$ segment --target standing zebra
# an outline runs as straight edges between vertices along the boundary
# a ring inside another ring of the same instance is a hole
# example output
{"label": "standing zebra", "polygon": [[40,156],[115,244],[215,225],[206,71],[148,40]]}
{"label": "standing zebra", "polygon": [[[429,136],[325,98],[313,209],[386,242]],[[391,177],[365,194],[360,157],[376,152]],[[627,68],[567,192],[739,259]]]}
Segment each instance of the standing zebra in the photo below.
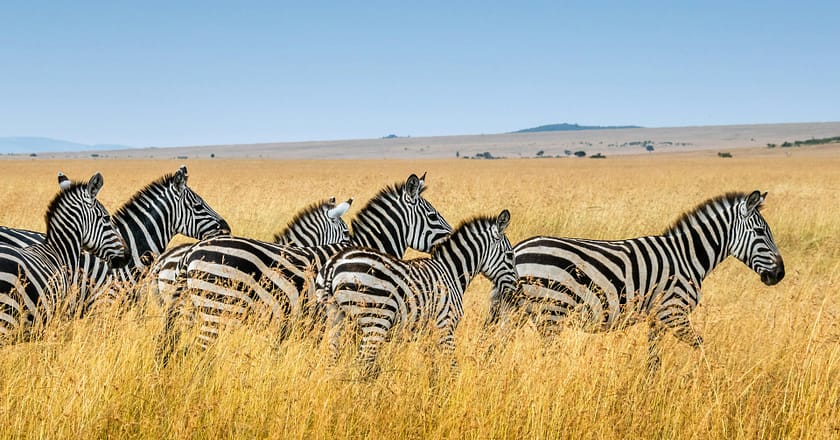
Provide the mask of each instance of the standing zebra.
{"label": "standing zebra", "polygon": [[[82,253],[80,264],[81,272],[80,293],[83,303],[81,313],[85,312],[95,303],[101,300],[112,301],[114,297],[113,284],[118,281],[127,287],[133,287],[157,255],[161,254],[176,233],[200,239],[230,233],[227,222],[187,185],[188,175],[186,167],[182,165],[175,173],[163,176],[140,190],[114,214],[113,220],[121,235],[127,242],[129,252],[119,268],[112,268],[107,261],[90,254]],[[31,231],[2,228],[0,232],[0,243],[26,246],[43,242],[45,236]],[[59,184],[63,189],[67,184],[68,180],[60,173]]]}
{"label": "standing zebra", "polygon": [[[315,203],[298,212],[283,230],[274,235],[274,243],[278,244],[302,247],[326,245],[348,241],[350,237],[347,225],[341,217],[350,207],[353,198],[336,205],[333,197],[328,200]],[[169,303],[175,289],[175,281],[181,259],[192,247],[195,243],[187,243],[172,248],[161,254],[150,272],[153,280],[157,279],[155,296],[165,304]]]}
{"label": "standing zebra", "polygon": [[658,368],[661,337],[666,330],[671,331],[679,340],[698,348],[703,340],[690,324],[689,315],[699,303],[701,283],[710,271],[731,254],[758,273],[765,285],[775,285],[785,276],[783,261],[767,223],[759,211],[767,195],[755,191],[750,194],[732,193],[708,200],[683,215],[662,235],[615,241],[544,237],[533,237],[518,244],[514,249],[521,287],[515,296],[501,295],[502,301],[491,312],[491,319],[498,317],[500,308],[522,308],[545,336],[554,332],[574,313],[584,321],[584,330],[596,332],[622,328],[646,319],[650,324],[648,365],[653,372]]}
{"label": "standing zebra", "polygon": [[327,304],[329,337],[334,360],[339,356],[338,344],[346,315],[359,326],[362,337],[358,355],[359,360],[366,362],[369,368],[373,366],[380,346],[393,327],[401,325],[415,332],[432,323],[440,334],[439,343],[451,357],[455,353],[454,332],[463,314],[463,295],[471,280],[480,272],[493,282],[495,290],[507,295],[516,288],[517,278],[512,247],[504,232],[510,221],[510,212],[504,209],[497,217],[478,217],[463,223],[446,239],[432,249],[430,258],[421,258],[403,261],[391,255],[369,249],[355,248],[346,249],[328,261],[316,278],[318,301]]}
{"label": "standing zebra", "polygon": [[20,335],[41,331],[62,306],[73,307],[72,298],[67,297],[72,281],[71,274],[78,272],[81,252],[87,250],[108,261],[125,259],[125,244],[106,210],[96,198],[103,185],[103,177],[96,172],[87,183],[73,183],[58,193],[50,203],[46,215],[47,232],[45,242],[22,248],[0,245],[0,333],[5,338],[16,332]]}
{"label": "standing zebra", "polygon": [[[199,336],[200,345],[205,348],[217,337],[220,327],[227,321],[238,321],[259,310],[267,311],[270,317],[286,318],[312,312],[310,307],[314,302],[314,276],[326,260],[347,247],[365,246],[402,258],[408,247],[428,252],[434,244],[446,238],[451,231],[451,227],[431,204],[421,196],[425,189],[424,179],[412,174],[405,183],[384,189],[363,208],[352,222],[352,234],[349,242],[323,246],[299,248],[274,244],[246,238],[221,237],[197,243],[183,258],[178,276],[178,290],[168,311],[159,354],[165,364],[179,336],[174,327],[179,311],[179,298],[190,298],[202,323]],[[288,330],[288,320],[283,326],[280,337],[284,337]],[[182,296],[181,289],[187,289],[189,296]]]}

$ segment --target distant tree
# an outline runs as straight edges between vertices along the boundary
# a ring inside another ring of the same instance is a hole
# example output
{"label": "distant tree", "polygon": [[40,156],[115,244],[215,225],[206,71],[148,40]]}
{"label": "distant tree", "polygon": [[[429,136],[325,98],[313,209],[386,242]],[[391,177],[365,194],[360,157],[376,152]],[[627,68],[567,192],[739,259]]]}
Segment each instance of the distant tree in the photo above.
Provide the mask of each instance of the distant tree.
{"label": "distant tree", "polygon": [[727,152],[718,152],[718,156],[722,158],[731,158],[733,157],[731,153]]}
{"label": "distant tree", "polygon": [[582,150],[579,150],[573,153],[577,157],[584,157],[586,156],[586,152]]}
{"label": "distant tree", "polygon": [[460,156],[460,155],[459,151],[456,151],[456,158],[459,158]]}
{"label": "distant tree", "polygon": [[210,158],[215,158],[215,154],[213,153],[211,153],[210,156]]}
{"label": "distant tree", "polygon": [[603,159],[607,157],[602,154],[603,153],[598,153],[589,157],[592,159]]}
{"label": "distant tree", "polygon": [[544,153],[544,150],[539,150],[536,154],[537,157],[543,157]]}
{"label": "distant tree", "polygon": [[767,148],[776,148],[777,145],[774,143],[768,143],[767,146]]}
{"label": "distant tree", "polygon": [[780,146],[783,148],[787,148],[793,146],[793,144],[787,141],[786,141]]}
{"label": "distant tree", "polygon": [[568,150],[564,150],[564,154],[567,156],[571,156],[572,154],[572,152],[571,151],[567,149]]}
{"label": "distant tree", "polygon": [[646,151],[650,152],[654,151],[654,146],[650,144],[649,144],[645,146]]}

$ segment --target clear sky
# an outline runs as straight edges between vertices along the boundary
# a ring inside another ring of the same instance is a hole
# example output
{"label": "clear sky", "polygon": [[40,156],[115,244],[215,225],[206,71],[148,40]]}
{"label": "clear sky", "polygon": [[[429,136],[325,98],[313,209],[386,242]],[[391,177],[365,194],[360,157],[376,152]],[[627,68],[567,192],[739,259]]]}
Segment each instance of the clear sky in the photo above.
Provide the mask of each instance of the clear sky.
{"label": "clear sky", "polygon": [[824,121],[840,121],[840,1],[724,1],[613,2],[371,1],[322,2],[172,1],[5,1],[0,4],[0,136],[44,136],[84,143],[117,143],[134,146],[163,146],[380,137],[389,134],[418,136],[507,132],[543,124],[565,122],[595,125],[671,126]]}

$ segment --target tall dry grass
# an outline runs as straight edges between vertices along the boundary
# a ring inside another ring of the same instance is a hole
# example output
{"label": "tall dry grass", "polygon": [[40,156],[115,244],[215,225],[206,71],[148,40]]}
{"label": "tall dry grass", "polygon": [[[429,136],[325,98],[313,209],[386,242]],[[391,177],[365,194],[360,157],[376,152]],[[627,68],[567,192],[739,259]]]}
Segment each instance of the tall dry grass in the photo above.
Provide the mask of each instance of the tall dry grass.
{"label": "tall dry grass", "polygon": [[[762,437],[827,438],[840,436],[840,292],[840,209],[840,155],[809,156],[803,148],[789,157],[782,153],[724,160],[713,157],[634,157],[591,160],[251,162],[190,161],[190,185],[230,221],[235,233],[268,240],[300,206],[331,195],[358,200],[349,217],[383,185],[403,179],[411,172],[429,171],[427,196],[453,224],[475,214],[511,209],[512,223],[508,233],[513,243],[535,234],[619,238],[659,233],[683,211],[726,190],[769,190],[765,213],[786,261],[787,277],[777,287],[765,287],[747,267],[731,258],[711,274],[704,287],[701,305],[691,317],[706,341],[700,351],[666,338],[660,374],[653,381],[646,378],[646,329],[641,326],[609,334],[586,334],[570,329],[548,344],[527,327],[514,331],[504,349],[488,351],[501,336],[482,331],[489,284],[479,280],[466,292],[467,317],[456,333],[461,374],[452,376],[429,340],[388,344],[379,359],[384,373],[374,381],[359,381],[349,345],[338,367],[328,368],[326,348],[311,338],[295,338],[276,348],[272,327],[242,326],[227,332],[213,349],[203,354],[190,354],[164,370],[154,363],[155,339],[161,328],[160,310],[154,305],[121,313],[106,309],[84,320],[55,322],[40,341],[0,347],[0,437],[281,438],[559,438],[749,438]],[[172,161],[94,161],[0,161],[0,224],[43,230],[43,211],[55,190],[55,172],[60,169],[72,177],[87,178],[95,170],[102,170],[106,184],[100,198],[113,210],[142,185],[180,164]]]}

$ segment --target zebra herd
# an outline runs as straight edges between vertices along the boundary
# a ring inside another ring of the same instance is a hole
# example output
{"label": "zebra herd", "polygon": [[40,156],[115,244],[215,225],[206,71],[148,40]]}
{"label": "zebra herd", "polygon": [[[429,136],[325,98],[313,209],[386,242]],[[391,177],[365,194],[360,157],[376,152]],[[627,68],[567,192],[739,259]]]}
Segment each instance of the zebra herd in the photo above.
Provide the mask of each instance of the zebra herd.
{"label": "zebra herd", "polygon": [[[731,254],[755,271],[766,285],[776,285],[785,275],[783,260],[761,211],[767,193],[730,193],[705,201],[681,217],[661,235],[612,241],[537,236],[512,246],[504,232],[512,220],[508,209],[495,216],[476,216],[453,228],[424,196],[426,178],[412,174],[405,181],[384,188],[361,208],[349,227],[342,218],[354,200],[336,204],[335,199],[318,202],[301,211],[272,243],[231,235],[227,222],[187,185],[188,173],[184,166],[142,188],[111,217],[96,198],[104,182],[98,172],[87,182],[71,182],[59,172],[59,190],[46,211],[46,234],[0,226],[0,330],[3,342],[36,336],[56,314],[80,317],[104,302],[138,303],[145,292],[165,306],[164,330],[159,338],[157,358],[165,365],[170,359],[181,336],[178,323],[186,321],[199,326],[197,340],[189,343],[208,348],[228,324],[261,317],[280,324],[278,341],[282,341],[296,325],[313,334],[325,330],[334,360],[338,357],[340,336],[349,322],[359,334],[358,360],[372,372],[380,345],[399,328],[414,332],[430,329],[438,333],[439,343],[454,365],[454,333],[464,313],[463,295],[472,278],[481,273],[491,281],[489,325],[506,329],[529,322],[547,339],[573,319],[587,332],[613,331],[645,320],[649,326],[649,368],[658,369],[660,337],[667,331],[694,347],[703,343],[688,318],[699,302],[702,280]],[[176,233],[197,239],[196,243],[166,248]],[[429,257],[403,260],[408,248],[429,253]]]}

